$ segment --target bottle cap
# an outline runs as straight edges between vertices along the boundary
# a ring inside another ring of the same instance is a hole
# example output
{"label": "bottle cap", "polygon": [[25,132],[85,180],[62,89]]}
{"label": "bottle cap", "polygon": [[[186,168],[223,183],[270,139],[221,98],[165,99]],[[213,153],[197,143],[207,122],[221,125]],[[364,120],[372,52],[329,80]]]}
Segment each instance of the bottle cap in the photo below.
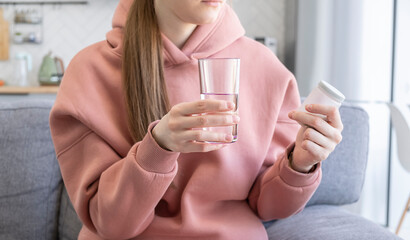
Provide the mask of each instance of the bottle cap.
{"label": "bottle cap", "polygon": [[328,83],[324,81],[321,81],[318,85],[319,88],[324,91],[326,95],[327,95],[333,99],[341,103],[342,102],[344,101],[345,97],[341,92],[334,87]]}

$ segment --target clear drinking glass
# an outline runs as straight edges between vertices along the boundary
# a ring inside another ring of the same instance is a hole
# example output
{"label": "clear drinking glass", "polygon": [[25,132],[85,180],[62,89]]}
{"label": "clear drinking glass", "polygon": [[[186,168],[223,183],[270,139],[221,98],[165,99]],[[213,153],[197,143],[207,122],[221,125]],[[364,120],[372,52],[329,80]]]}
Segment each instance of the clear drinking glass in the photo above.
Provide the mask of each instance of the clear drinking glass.
{"label": "clear drinking glass", "polygon": [[[230,101],[234,102],[236,107],[233,113],[238,114],[238,106],[240,71],[240,59],[234,58],[210,58],[208,59],[199,59],[200,90],[201,99],[212,99]],[[227,134],[231,133],[233,136],[232,142],[236,142],[238,137],[238,126],[236,124],[231,126],[211,127],[205,128],[203,130],[219,132]],[[222,143],[220,142],[210,142],[213,143]],[[226,113],[231,115],[232,113]]]}

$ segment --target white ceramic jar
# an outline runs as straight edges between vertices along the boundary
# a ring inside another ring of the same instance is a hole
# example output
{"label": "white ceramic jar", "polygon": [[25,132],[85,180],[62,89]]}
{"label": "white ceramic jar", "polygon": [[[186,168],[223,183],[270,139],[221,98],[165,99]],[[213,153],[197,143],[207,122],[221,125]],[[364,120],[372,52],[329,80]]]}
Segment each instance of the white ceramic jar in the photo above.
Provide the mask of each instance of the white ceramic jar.
{"label": "white ceramic jar", "polygon": [[[305,107],[308,104],[320,104],[334,106],[338,108],[340,107],[345,98],[345,96],[338,90],[325,81],[320,81],[316,88],[312,90],[312,91],[297,110],[306,112]],[[322,115],[318,114],[316,115],[318,115],[325,119],[326,117]]]}

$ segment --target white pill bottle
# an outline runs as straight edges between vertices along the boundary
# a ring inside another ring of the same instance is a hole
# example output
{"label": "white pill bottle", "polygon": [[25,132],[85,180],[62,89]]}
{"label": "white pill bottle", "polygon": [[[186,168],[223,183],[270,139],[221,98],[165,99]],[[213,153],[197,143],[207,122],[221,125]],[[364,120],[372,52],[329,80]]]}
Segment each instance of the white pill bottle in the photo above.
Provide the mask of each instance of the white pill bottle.
{"label": "white pill bottle", "polygon": [[[320,104],[334,106],[338,108],[340,107],[345,98],[345,96],[338,90],[334,87],[328,83],[324,81],[320,81],[316,88],[312,90],[312,91],[297,110],[306,112],[305,107],[306,105],[311,104]],[[320,116],[323,118],[327,118],[324,116],[319,114],[315,114]]]}

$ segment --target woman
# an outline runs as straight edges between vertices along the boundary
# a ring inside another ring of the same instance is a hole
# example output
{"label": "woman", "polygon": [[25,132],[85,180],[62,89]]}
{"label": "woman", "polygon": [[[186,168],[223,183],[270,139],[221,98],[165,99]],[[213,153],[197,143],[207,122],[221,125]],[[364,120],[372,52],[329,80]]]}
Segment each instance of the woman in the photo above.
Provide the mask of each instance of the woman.
{"label": "woman", "polygon": [[[298,107],[300,102],[296,81],[292,75],[266,47],[244,36],[244,31],[232,9],[222,0],[121,0],[113,18],[113,30],[107,34],[107,40],[93,45],[80,52],[71,62],[63,81],[50,117],[52,135],[63,178],[71,200],[83,224],[79,239],[268,239],[267,234],[261,221],[283,218],[301,211],[318,186],[321,178],[320,164],[341,140],[342,123],[337,109],[320,105],[307,106],[309,112],[327,115],[327,121],[307,113],[291,111]],[[225,114],[235,107],[233,103],[213,100],[199,100],[199,87],[197,58],[241,58],[240,117]],[[207,126],[231,125],[239,122],[238,141],[232,144],[207,144],[200,141],[230,141],[232,136],[198,130]],[[197,116],[205,112],[214,114]]]}

